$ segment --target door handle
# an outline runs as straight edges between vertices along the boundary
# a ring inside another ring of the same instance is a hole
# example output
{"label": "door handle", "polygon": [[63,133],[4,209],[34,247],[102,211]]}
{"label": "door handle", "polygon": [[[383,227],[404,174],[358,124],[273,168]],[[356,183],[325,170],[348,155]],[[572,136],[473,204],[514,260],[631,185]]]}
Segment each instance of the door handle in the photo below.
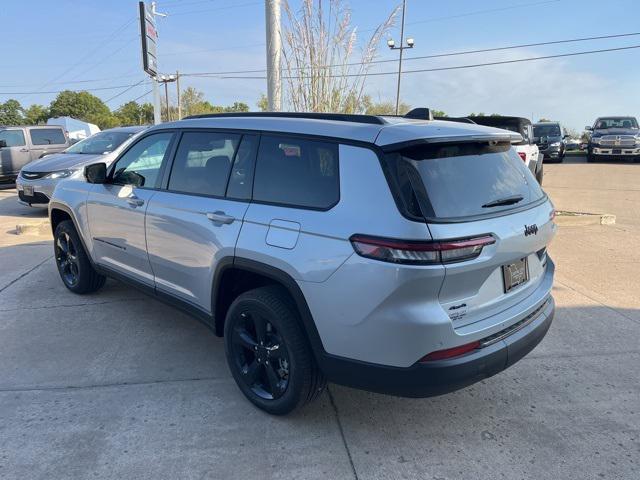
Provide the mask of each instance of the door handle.
{"label": "door handle", "polygon": [[143,200],[136,196],[131,196],[126,198],[127,203],[132,207],[135,208],[144,205],[144,200]]}
{"label": "door handle", "polygon": [[229,224],[234,223],[235,217],[226,214],[222,211],[217,211],[213,212],[205,213],[208,219],[215,223],[225,224]]}
{"label": "door handle", "polygon": [[29,152],[29,149],[25,148],[21,148],[20,151],[21,152]]}

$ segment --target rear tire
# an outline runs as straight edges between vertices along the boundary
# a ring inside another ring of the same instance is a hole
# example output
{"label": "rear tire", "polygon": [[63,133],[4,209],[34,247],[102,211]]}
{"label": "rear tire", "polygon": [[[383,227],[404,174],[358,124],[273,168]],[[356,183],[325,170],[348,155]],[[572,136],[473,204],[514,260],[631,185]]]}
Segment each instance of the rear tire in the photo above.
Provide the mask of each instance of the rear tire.
{"label": "rear tire", "polygon": [[325,377],[317,366],[301,324],[298,313],[284,290],[276,286],[267,286],[248,291],[238,296],[229,308],[225,321],[224,332],[225,349],[228,365],[237,384],[242,392],[254,405],[268,413],[276,415],[284,415],[316,399],[322,392],[326,384]]}
{"label": "rear tire", "polygon": [[71,291],[77,294],[85,294],[94,292],[98,290],[104,285],[106,278],[96,272],[91,263],[72,221],[66,220],[59,223],[56,228],[54,234],[54,251],[56,263],[60,276],[65,286]]}

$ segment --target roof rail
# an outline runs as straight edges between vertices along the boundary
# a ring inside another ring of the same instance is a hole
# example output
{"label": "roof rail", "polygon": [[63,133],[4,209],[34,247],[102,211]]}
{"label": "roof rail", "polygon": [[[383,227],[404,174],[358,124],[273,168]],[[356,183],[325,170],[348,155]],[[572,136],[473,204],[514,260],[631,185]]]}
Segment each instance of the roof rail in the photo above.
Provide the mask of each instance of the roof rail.
{"label": "roof rail", "polygon": [[407,112],[404,116],[405,118],[425,120],[433,120],[433,115],[429,108],[415,108]]}
{"label": "roof rail", "polygon": [[300,112],[228,112],[226,113],[221,113],[193,115],[182,118],[184,119],[212,118],[235,117],[264,117],[287,118],[297,118],[327,120],[360,123],[383,125],[387,123],[383,118],[374,115],[352,114],[328,113]]}

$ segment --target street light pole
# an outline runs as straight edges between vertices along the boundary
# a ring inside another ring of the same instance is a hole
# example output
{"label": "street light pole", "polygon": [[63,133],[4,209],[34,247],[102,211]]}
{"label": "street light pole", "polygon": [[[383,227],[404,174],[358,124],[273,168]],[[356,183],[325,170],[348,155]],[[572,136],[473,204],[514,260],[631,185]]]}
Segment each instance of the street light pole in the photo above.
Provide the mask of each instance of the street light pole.
{"label": "street light pole", "polygon": [[391,39],[386,42],[391,50],[399,50],[399,63],[398,67],[397,90],[396,97],[395,114],[399,115],[400,94],[401,78],[402,68],[403,52],[405,49],[414,47],[414,42],[413,38],[408,38],[406,47],[404,44],[404,30],[405,22],[406,0],[403,0],[401,23],[401,27],[400,46],[395,46],[395,42]]}
{"label": "street light pole", "polygon": [[171,120],[169,105],[168,90],[168,85],[166,84],[173,82],[177,82],[179,76],[171,74],[173,75],[160,75],[157,81],[164,84],[165,93],[166,111],[167,121]]}

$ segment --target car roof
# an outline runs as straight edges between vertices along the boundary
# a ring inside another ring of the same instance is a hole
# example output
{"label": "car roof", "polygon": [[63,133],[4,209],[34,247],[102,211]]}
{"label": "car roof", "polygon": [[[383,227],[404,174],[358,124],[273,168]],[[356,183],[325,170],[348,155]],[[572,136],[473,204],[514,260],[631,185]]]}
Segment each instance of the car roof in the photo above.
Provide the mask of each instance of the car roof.
{"label": "car roof", "polygon": [[189,118],[174,122],[157,125],[150,129],[181,128],[214,128],[263,131],[278,134],[296,134],[326,137],[358,142],[371,143],[382,147],[416,141],[447,141],[476,140],[521,141],[521,136],[517,133],[491,127],[462,123],[437,120],[419,120],[392,116],[372,117],[378,119],[375,123],[369,118],[347,115],[343,120],[338,114],[330,114],[330,118],[312,118],[313,115],[306,116],[297,114],[290,116],[279,114],[275,115],[246,113],[241,115],[214,115],[198,118]]}

